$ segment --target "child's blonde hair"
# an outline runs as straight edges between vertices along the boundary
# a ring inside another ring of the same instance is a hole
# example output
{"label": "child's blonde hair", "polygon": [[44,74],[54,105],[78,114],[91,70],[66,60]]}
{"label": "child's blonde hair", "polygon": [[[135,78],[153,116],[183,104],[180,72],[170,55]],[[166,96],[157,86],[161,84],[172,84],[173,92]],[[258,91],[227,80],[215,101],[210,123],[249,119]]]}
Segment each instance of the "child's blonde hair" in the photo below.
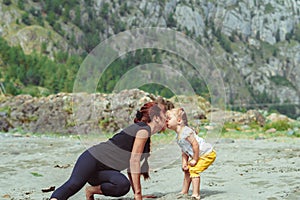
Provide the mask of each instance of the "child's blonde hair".
{"label": "child's blonde hair", "polygon": [[[185,126],[189,126],[188,123],[187,115],[184,109],[182,108],[174,108],[169,111],[173,111],[173,112],[177,118],[178,118],[182,119],[183,123]],[[197,132],[194,128],[190,127],[192,129],[193,129],[196,134],[198,134],[198,130]]]}
{"label": "child's blonde hair", "polygon": [[172,110],[176,116],[178,118],[182,119],[184,125],[187,126],[188,126],[188,122],[187,115],[183,108],[173,108]]}

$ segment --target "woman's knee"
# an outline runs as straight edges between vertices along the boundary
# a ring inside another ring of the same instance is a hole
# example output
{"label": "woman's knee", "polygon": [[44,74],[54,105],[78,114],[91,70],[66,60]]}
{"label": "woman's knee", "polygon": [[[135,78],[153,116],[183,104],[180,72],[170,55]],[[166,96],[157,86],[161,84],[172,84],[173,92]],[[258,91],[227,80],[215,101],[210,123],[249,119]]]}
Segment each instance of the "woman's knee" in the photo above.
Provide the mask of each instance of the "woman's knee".
{"label": "woman's knee", "polygon": [[123,179],[116,185],[115,192],[116,197],[119,197],[125,195],[129,192],[131,184],[130,183],[128,179]]}

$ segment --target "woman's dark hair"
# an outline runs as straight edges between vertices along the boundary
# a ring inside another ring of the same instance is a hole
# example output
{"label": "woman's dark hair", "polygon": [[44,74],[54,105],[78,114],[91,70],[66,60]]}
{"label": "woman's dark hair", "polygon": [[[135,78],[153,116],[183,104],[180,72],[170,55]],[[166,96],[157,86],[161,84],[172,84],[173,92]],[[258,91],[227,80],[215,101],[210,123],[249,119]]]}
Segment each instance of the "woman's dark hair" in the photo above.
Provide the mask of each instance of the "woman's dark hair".
{"label": "woman's dark hair", "polygon": [[139,122],[143,122],[147,123],[151,122],[155,115],[156,116],[160,116],[160,113],[162,109],[160,108],[158,103],[156,102],[150,102],[146,103],[137,111],[136,116],[134,120],[135,123]]}

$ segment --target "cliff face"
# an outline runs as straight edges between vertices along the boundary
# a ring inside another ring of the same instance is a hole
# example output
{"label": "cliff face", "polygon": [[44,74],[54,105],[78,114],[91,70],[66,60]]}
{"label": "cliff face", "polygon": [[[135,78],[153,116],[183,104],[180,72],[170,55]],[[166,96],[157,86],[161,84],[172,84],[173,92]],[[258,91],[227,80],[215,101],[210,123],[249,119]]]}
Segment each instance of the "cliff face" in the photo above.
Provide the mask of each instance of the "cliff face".
{"label": "cliff face", "polygon": [[286,34],[292,32],[295,27],[295,25],[299,23],[299,1],[294,0],[282,1],[275,0],[265,1],[250,0],[246,1],[237,1],[218,1],[217,5],[209,7],[215,12],[212,12],[218,19],[222,25],[222,29],[226,34],[230,34],[234,31],[239,32],[246,36],[249,36],[254,38],[259,34],[259,39],[274,45],[277,42],[286,40]]}
{"label": "cliff face", "polygon": [[[43,11],[43,5],[38,1],[27,0],[23,11],[16,7],[17,1],[11,1],[11,4],[0,4],[0,35],[8,40],[11,45],[20,45],[26,53],[30,53],[34,50],[40,51],[42,44],[47,44],[45,52],[51,57],[58,51],[68,51],[72,53],[79,53],[83,51],[80,41],[87,32],[74,23],[79,9],[81,24],[99,23],[102,27],[98,34],[101,42],[110,36],[124,30],[128,30],[137,27],[168,27],[184,33],[188,36],[199,41],[210,54],[221,71],[225,84],[227,94],[232,103],[237,105],[255,103],[255,99],[260,101],[264,98],[266,103],[289,104],[299,104],[300,100],[300,22],[300,2],[296,0],[269,0],[265,1],[251,0],[223,0],[219,1],[213,0],[171,0],[159,1],[155,0],[129,1],[113,1],[103,0],[91,1],[90,7],[86,6],[84,1],[80,1],[77,8],[70,8],[69,14],[70,18],[66,21],[60,18],[57,21],[63,34],[45,22],[43,26],[35,23],[33,14],[29,14],[29,19],[32,19],[30,25],[24,24],[24,10],[33,8],[37,11]],[[228,46],[224,47],[220,40],[225,38]],[[74,43],[80,46],[74,48]]]}
{"label": "cliff face", "polygon": [[[182,30],[186,29],[203,38],[207,33],[212,33],[214,29],[220,29],[223,34],[233,38],[233,51],[230,56],[220,50],[216,44],[209,51],[214,57],[215,61],[223,72],[228,96],[237,104],[247,104],[252,102],[253,97],[265,94],[264,99],[269,103],[284,103],[299,104],[300,100],[300,46],[299,41],[288,41],[288,36],[299,29],[300,9],[300,2],[295,0],[281,1],[261,1],[249,0],[245,1],[229,0],[222,1],[195,1],[192,6],[174,1],[167,5],[173,5],[174,15],[178,26],[182,27]],[[210,21],[213,23],[206,23]]]}
{"label": "cliff face", "polygon": [[230,35],[234,32],[241,34],[245,37],[251,37],[256,38],[259,33],[259,40],[274,44],[279,41],[286,41],[286,34],[291,33],[299,22],[300,3],[296,0],[289,0],[285,1],[281,0],[271,0],[267,1],[249,0],[244,1],[234,0],[226,0],[216,1],[212,0],[188,1],[179,1],[175,0],[165,1],[164,4],[157,1],[149,1],[143,0],[142,3],[131,1],[131,3],[138,7],[137,16],[129,16],[127,21],[131,22],[137,20],[144,26],[150,26],[154,24],[160,26],[166,26],[168,22],[168,17],[171,13],[178,25],[178,26],[194,32],[195,36],[203,35],[206,27],[205,21],[212,20],[217,27],[221,28],[223,33]]}

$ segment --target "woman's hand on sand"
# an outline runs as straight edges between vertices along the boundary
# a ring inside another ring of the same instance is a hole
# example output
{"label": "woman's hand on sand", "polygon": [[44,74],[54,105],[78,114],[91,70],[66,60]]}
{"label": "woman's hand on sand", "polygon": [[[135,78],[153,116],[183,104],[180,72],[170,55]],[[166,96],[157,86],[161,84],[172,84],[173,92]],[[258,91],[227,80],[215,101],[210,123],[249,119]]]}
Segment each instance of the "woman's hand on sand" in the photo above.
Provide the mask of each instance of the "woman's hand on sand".
{"label": "woman's hand on sand", "polygon": [[134,194],[134,200],[142,200],[142,195],[140,194]]}
{"label": "woman's hand on sand", "polygon": [[151,198],[149,199],[153,198],[157,198],[157,196],[153,195],[143,195],[143,198]]}

